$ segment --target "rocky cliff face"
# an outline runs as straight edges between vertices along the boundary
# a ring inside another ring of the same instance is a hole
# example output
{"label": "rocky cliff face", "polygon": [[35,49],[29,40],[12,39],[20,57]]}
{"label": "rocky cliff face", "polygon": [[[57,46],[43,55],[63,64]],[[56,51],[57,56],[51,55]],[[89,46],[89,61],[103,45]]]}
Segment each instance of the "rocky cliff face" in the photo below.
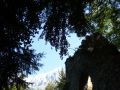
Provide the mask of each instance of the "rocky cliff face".
{"label": "rocky cliff face", "polygon": [[[102,36],[98,34],[94,34],[96,35],[87,36],[86,38],[80,47],[74,54],[73,56],[69,57],[66,61],[66,70],[67,84],[68,89],[66,90],[88,90],[84,87],[86,87],[87,80],[89,75],[93,84],[93,90],[120,90],[120,57],[120,53],[116,47],[106,39]],[[90,47],[92,47],[92,51],[88,49]]]}

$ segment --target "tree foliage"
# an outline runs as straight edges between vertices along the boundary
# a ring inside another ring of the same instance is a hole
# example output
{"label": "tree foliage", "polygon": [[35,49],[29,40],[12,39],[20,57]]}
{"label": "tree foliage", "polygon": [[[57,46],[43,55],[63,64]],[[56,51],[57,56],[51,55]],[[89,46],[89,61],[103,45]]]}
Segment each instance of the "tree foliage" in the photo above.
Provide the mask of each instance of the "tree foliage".
{"label": "tree foliage", "polygon": [[0,90],[4,90],[2,89],[5,88],[5,90],[9,90],[15,83],[16,87],[19,87],[19,85],[27,86],[27,82],[26,84],[22,77],[26,77],[27,75],[32,73],[32,71],[37,70],[38,70],[38,66],[42,65],[37,61],[41,58],[42,54],[35,54],[34,50],[30,49],[31,43],[32,42],[31,37],[34,36],[35,33],[37,33],[38,22],[39,20],[36,13],[37,13],[34,7],[35,6],[36,6],[34,1],[32,0],[0,0],[0,12],[1,10],[0,17]]}
{"label": "tree foliage", "polygon": [[20,78],[20,76],[26,76],[26,75],[31,73],[31,70],[38,70],[39,63],[37,62],[39,57],[42,57],[37,55],[35,55],[34,50],[30,49],[30,48],[32,41],[32,37],[37,33],[39,29],[43,29],[43,31],[40,37],[43,37],[46,41],[50,42],[50,44],[56,48],[56,50],[60,49],[60,55],[62,56],[67,54],[67,50],[69,46],[69,44],[66,37],[70,32],[74,32],[79,36],[84,36],[88,33],[90,34],[94,32],[99,32],[109,39],[112,42],[119,47],[120,47],[120,16],[120,1],[118,0],[64,0],[13,0],[0,0],[0,32],[1,30],[0,37],[0,89],[4,88],[9,89],[8,85],[10,85],[14,83],[20,83],[22,82]]}
{"label": "tree foliage", "polygon": [[56,89],[59,90],[64,90],[64,87],[66,83],[66,75],[64,70],[63,69],[59,72],[59,76],[57,81],[56,82]]}
{"label": "tree foliage", "polygon": [[[79,36],[84,36],[88,33],[90,34],[95,32],[99,32],[105,36],[112,42],[119,47],[119,34],[120,26],[119,28],[120,20],[120,1],[118,0],[78,0],[48,0],[50,1],[44,0],[44,2],[48,2],[47,3],[44,10],[43,11],[46,16],[45,20],[42,20],[46,23],[45,24],[43,28],[44,30],[42,36],[46,35],[45,36],[45,40],[50,42],[52,46],[56,47],[56,49],[60,48],[60,55],[66,55],[67,53],[67,49],[69,46],[66,37],[69,31],[70,32],[74,32]],[[42,3],[42,0],[41,1]]]}
{"label": "tree foliage", "polygon": [[[110,36],[114,42],[116,38],[119,39],[119,34],[118,36],[119,30],[119,21],[120,23],[119,17],[120,1],[118,0],[103,0],[105,1],[99,0],[50,0],[23,0],[19,1],[13,0],[11,2],[7,0],[2,0],[1,3],[1,11],[4,11],[1,15],[1,28],[4,29],[10,28],[15,30],[20,31],[18,36],[16,31],[14,34],[19,37],[18,42],[19,41],[23,40],[21,41],[30,42],[31,41],[30,36],[34,36],[35,32],[36,34],[37,32],[36,28],[42,28],[44,29],[42,35],[41,33],[41,37],[44,37],[46,41],[49,41],[51,45],[55,47],[57,49],[55,50],[60,49],[60,55],[66,55],[67,53],[67,49],[69,46],[66,36],[67,36],[68,32],[73,32],[77,33],[78,36],[85,35],[88,33],[91,33],[97,31],[97,30],[103,33],[108,29],[107,32],[110,32],[108,36]],[[109,29],[110,26],[112,30]],[[23,39],[19,40],[21,37]],[[118,39],[116,42],[117,43]]]}
{"label": "tree foliage", "polygon": [[[83,35],[84,35],[90,30],[86,28],[89,27],[89,26],[86,19],[85,20],[84,9],[86,5],[89,1],[85,0],[84,1],[82,0],[49,0],[46,6],[45,5],[45,9],[44,12],[47,17],[47,21],[45,18],[45,24],[43,28],[44,30],[41,36],[45,36],[45,40],[51,42],[49,43],[57,49],[60,49],[60,55],[63,56],[61,55],[66,55],[67,53],[67,49],[69,46],[66,36],[67,36],[68,32],[76,32],[78,36]],[[46,1],[47,3],[47,0],[43,0],[44,2]]]}
{"label": "tree foliage", "polygon": [[66,83],[66,75],[64,70],[62,68],[62,70],[57,73],[59,73],[58,80],[57,80],[53,82],[49,82],[45,88],[45,90],[64,90],[64,87]]}
{"label": "tree foliage", "polygon": [[119,48],[120,46],[119,47],[120,40],[119,35],[120,37],[120,26],[119,28],[120,20],[120,1],[118,0],[104,0],[106,1],[98,0],[94,0],[93,3],[92,2],[90,6],[89,4],[89,9],[90,13],[87,16],[88,19],[91,23],[94,28],[94,31],[92,32],[96,31],[94,32],[99,32],[106,37],[109,41],[113,43]]}
{"label": "tree foliage", "polygon": [[56,90],[55,87],[56,87],[55,83],[51,82],[49,82],[47,86],[46,85],[45,90]]}

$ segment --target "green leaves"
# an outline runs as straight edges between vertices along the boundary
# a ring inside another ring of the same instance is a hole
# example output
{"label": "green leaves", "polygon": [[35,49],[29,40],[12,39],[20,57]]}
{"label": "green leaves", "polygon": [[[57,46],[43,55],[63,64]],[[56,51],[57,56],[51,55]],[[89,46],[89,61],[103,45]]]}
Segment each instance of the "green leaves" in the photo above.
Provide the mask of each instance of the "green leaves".
{"label": "green leaves", "polygon": [[[0,11],[3,13],[0,13],[0,66],[1,70],[0,77],[2,78],[6,73],[6,77],[3,79],[0,79],[0,82],[4,81],[5,78],[6,83],[4,85],[0,83],[0,87],[4,87],[10,83],[10,79],[7,79],[11,77],[15,83],[15,79],[13,79],[18,73],[25,72],[30,74],[32,69],[34,70],[38,70],[37,66],[39,66],[35,57],[34,53],[30,48],[32,40],[31,37],[34,37],[35,34],[37,34],[39,29],[43,29],[43,32],[41,36],[47,41],[50,42],[51,45],[56,48],[56,50],[60,49],[60,54],[62,58],[63,55],[67,55],[67,51],[69,46],[69,44],[66,37],[69,33],[74,32],[80,37],[82,36],[86,36],[86,34],[90,34],[96,32],[98,32],[105,36],[108,40],[115,44],[119,49],[120,45],[120,9],[119,4],[120,6],[120,1],[118,0],[107,0],[101,1],[103,0],[36,0],[19,0],[21,1],[13,0],[11,1],[7,0],[1,0],[0,3]],[[86,15],[85,10],[87,6],[88,13]],[[6,67],[8,66],[12,68],[10,68]]]}
{"label": "green leaves", "polygon": [[87,15],[88,21],[91,21],[89,22],[93,25],[94,29],[92,32],[98,32],[105,36],[108,40],[114,44],[119,48],[119,44],[118,43],[120,42],[119,39],[120,26],[119,28],[120,21],[119,18],[120,20],[119,14],[120,14],[119,10],[120,12],[119,4],[120,2],[116,0],[112,1],[113,0],[107,1],[109,0],[102,1],[104,2],[100,1],[94,0],[93,3],[92,2],[90,8],[92,8],[91,12]]}

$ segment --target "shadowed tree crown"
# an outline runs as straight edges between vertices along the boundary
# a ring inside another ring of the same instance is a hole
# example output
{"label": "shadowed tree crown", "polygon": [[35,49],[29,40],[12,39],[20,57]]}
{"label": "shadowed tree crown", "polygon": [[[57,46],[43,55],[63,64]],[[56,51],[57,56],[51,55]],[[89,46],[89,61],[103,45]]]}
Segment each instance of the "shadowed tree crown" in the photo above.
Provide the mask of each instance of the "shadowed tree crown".
{"label": "shadowed tree crown", "polygon": [[31,70],[38,70],[39,63],[38,65],[37,61],[39,56],[36,57],[34,50],[30,49],[30,48],[32,41],[32,37],[34,37],[36,33],[37,34],[39,29],[43,29],[43,31],[40,37],[43,38],[56,48],[56,50],[60,49],[60,56],[67,55],[67,51],[69,46],[69,44],[67,40],[67,35],[72,32],[74,32],[79,36],[86,36],[86,34],[90,34],[94,32],[99,32],[109,39],[108,40],[115,44],[118,48],[120,44],[119,39],[120,41],[120,26],[119,28],[120,20],[120,1],[118,0],[64,0],[12,0],[0,0],[0,12],[1,10],[0,17],[0,68],[1,72],[0,73],[0,82],[6,81],[8,81],[4,83],[0,83],[0,87],[4,87],[8,85],[12,82],[16,82],[17,84],[17,81],[19,74],[24,76],[31,73]]}

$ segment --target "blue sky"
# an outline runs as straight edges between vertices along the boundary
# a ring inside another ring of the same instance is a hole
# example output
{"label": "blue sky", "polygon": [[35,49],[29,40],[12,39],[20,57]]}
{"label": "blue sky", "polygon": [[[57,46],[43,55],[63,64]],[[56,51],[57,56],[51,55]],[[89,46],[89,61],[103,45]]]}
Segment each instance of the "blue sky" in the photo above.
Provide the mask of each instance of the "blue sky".
{"label": "blue sky", "polygon": [[[66,59],[68,56],[66,56],[62,59],[64,60],[61,60],[59,54],[59,50],[57,53],[54,48],[55,47],[51,47],[48,41],[47,45],[44,39],[38,39],[39,37],[39,35],[35,35],[37,36],[33,39],[34,41],[33,45],[32,43],[32,48],[36,50],[36,53],[43,52],[44,52],[45,56],[42,58],[40,62],[43,64],[43,67],[40,67],[40,71],[38,71],[34,74],[32,75],[35,75],[41,73],[47,72],[59,67],[64,67],[64,63]],[[70,44],[69,53],[71,55],[73,55],[75,48],[76,48],[80,45],[81,41],[82,38],[79,38],[75,35],[77,34],[70,34],[71,37],[68,37],[68,40]]]}

